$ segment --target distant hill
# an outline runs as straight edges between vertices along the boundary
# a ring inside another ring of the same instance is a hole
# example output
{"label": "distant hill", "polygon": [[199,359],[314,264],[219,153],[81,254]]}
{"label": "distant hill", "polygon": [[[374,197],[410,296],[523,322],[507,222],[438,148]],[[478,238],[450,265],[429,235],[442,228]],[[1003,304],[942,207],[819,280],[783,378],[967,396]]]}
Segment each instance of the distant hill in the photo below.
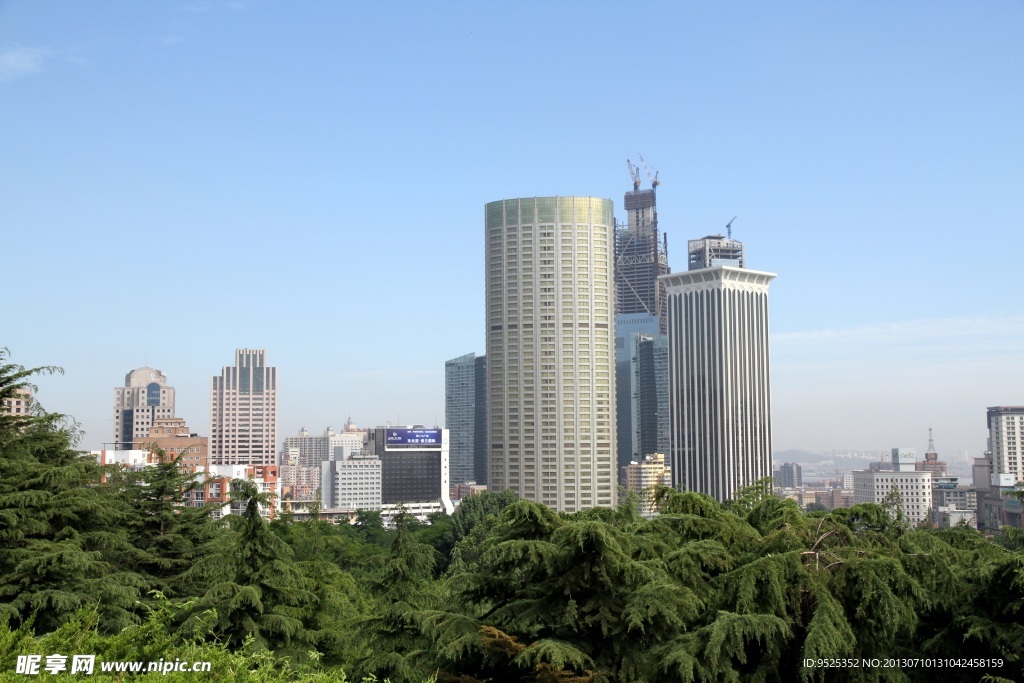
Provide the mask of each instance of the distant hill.
{"label": "distant hill", "polygon": [[835,471],[846,473],[858,470],[867,469],[870,463],[876,462],[878,458],[866,457],[834,456],[812,453],[795,449],[773,453],[775,467],[787,462],[799,463],[809,474],[815,471],[831,473]]}

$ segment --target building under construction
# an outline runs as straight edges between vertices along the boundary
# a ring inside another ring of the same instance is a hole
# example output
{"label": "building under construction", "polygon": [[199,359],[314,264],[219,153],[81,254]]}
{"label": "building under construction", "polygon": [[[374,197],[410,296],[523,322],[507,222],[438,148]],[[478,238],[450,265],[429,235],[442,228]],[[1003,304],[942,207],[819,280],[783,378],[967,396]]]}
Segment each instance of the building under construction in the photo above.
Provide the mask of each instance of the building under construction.
{"label": "building under construction", "polygon": [[658,277],[670,273],[667,255],[667,237],[659,237],[656,203],[657,174],[651,178],[651,189],[640,190],[639,169],[627,161],[633,182],[633,190],[625,193],[624,203],[628,215],[626,225],[618,224],[615,231],[615,260],[616,314],[646,313],[659,316],[661,330],[665,329],[667,318],[667,300],[663,283],[659,283]]}
{"label": "building under construction", "polygon": [[720,266],[744,267],[744,246],[741,242],[719,234],[688,241],[688,270],[695,270]]}

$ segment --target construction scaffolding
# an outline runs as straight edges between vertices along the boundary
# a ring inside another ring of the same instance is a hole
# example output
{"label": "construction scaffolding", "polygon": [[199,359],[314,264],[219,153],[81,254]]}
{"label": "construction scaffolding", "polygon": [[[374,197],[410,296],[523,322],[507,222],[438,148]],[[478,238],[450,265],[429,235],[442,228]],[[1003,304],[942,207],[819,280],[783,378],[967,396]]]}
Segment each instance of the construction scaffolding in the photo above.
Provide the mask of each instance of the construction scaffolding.
{"label": "construction scaffolding", "polygon": [[625,205],[627,212],[627,224],[616,223],[615,232],[615,260],[616,314],[648,313],[659,316],[661,328],[664,332],[667,322],[667,300],[663,283],[659,283],[658,276],[670,273],[667,254],[667,236],[659,237],[656,204],[656,181],[652,181],[652,190],[639,190],[638,175],[634,179],[634,190],[625,193]]}
{"label": "construction scaffolding", "polygon": [[744,243],[719,234],[688,241],[688,270],[697,270],[721,265],[744,268]]}

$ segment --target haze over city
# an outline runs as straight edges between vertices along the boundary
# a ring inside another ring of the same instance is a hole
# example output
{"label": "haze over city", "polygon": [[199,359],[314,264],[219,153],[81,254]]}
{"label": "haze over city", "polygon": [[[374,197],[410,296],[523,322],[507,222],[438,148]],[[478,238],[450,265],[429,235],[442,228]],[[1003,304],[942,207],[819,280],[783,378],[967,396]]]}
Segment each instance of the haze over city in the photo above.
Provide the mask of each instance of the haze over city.
{"label": "haze over city", "polygon": [[445,4],[295,4],[252,2],[145,4],[0,3],[0,233],[8,293],[0,323],[0,341],[23,366],[59,364],[66,374],[39,380],[42,405],[80,420],[87,449],[111,440],[111,392],[129,370],[146,364],[161,369],[177,392],[177,413],[208,434],[210,378],[232,362],[235,347],[264,348],[280,375],[278,436],[343,424],[444,423],[444,360],[484,348],[484,203],[498,199],[559,194],[612,198],[618,218],[631,183],[624,162],[640,153],[659,174],[658,211],[673,271],[685,271],[685,240],[723,231],[731,218],[751,268],[775,272],[771,302],[774,450],[925,448],[931,426],[939,453],[980,455],[986,443],[985,407],[1024,403],[1024,319],[1018,294],[1024,151],[1018,116],[1024,108],[1024,4],[1009,2],[683,6],[673,3]]}

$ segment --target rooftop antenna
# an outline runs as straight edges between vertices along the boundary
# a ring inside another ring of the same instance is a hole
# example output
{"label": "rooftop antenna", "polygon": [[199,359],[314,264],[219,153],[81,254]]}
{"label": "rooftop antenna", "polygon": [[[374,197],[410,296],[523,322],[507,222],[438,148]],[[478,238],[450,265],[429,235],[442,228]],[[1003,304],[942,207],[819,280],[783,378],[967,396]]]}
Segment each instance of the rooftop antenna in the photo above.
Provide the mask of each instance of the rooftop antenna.
{"label": "rooftop antenna", "polygon": [[728,223],[726,226],[727,230],[727,236],[730,241],[732,232],[731,231],[731,227],[734,221],[736,220],[737,216],[734,216]]}
{"label": "rooftop antenna", "polygon": [[929,433],[928,448],[927,453],[934,453],[935,451],[932,433],[933,429],[929,426]]}

